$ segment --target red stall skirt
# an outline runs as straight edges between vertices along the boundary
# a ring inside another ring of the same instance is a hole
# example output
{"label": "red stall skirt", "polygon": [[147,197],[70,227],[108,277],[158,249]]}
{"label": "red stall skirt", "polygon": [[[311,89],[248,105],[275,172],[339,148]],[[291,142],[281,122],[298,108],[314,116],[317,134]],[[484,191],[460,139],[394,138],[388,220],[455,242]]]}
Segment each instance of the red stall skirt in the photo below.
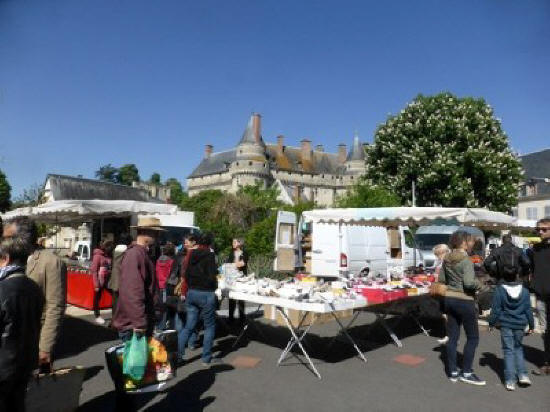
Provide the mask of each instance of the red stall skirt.
{"label": "red stall skirt", "polygon": [[[75,271],[68,268],[67,275],[67,303],[76,306],[93,311],[93,303],[94,291],[92,275],[88,272],[80,271]],[[112,297],[110,292],[105,289],[103,289],[99,304],[99,309],[108,309],[112,307]]]}

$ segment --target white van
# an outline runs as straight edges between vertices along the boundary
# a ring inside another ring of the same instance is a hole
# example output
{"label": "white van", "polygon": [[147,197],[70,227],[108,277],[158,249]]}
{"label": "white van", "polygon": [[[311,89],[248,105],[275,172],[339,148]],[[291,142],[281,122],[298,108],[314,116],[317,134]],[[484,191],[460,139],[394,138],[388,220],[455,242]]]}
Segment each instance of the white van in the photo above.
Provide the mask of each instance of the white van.
{"label": "white van", "polygon": [[278,212],[275,250],[276,250],[275,270],[290,270],[303,268],[313,276],[324,277],[343,277],[356,276],[367,271],[373,275],[386,275],[391,267],[399,266],[404,268],[415,266],[419,257],[414,247],[414,237],[407,226],[385,227],[378,227],[343,223],[310,221],[307,216],[307,212],[303,213],[297,226],[296,217],[292,212]]}
{"label": "white van", "polygon": [[431,225],[427,226],[422,226],[418,228],[415,234],[415,242],[420,252],[423,264],[425,268],[430,268],[434,267],[436,259],[432,249],[439,244],[448,244],[451,236],[455,231],[460,230],[465,231],[473,235],[476,241],[473,252],[481,257],[485,257],[485,238],[484,234],[479,228],[467,226],[451,225]]}

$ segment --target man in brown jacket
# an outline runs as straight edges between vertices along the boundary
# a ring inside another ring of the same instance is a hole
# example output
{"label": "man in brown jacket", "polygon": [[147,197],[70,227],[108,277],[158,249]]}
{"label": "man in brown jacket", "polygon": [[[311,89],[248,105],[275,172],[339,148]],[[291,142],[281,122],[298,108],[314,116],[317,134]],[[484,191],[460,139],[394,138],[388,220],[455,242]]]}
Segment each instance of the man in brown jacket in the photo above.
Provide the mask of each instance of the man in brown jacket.
{"label": "man in brown jacket", "polygon": [[118,330],[122,341],[130,339],[134,331],[151,335],[155,323],[155,306],[158,288],[154,266],[148,255],[149,248],[153,245],[160,227],[160,220],[155,218],[143,218],[138,221],[136,241],[128,247],[123,256],[120,268],[119,295],[112,323],[113,327]]}
{"label": "man in brown jacket", "polygon": [[[37,283],[45,298],[45,303],[42,318],[42,325],[39,344],[39,365],[49,365],[52,361],[52,353],[61,327],[66,305],[66,264],[58,257],[47,250],[36,249],[27,261],[26,274]],[[37,245],[37,229],[35,223],[27,218],[16,218],[4,226],[3,236],[8,237],[18,235],[26,238],[29,244]]]}

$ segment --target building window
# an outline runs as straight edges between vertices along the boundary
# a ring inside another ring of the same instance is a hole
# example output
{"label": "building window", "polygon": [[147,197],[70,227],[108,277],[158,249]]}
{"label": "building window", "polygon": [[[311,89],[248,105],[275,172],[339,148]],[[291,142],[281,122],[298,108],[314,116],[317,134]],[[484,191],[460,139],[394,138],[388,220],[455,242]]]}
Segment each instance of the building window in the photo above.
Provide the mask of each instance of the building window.
{"label": "building window", "polygon": [[550,216],[550,206],[545,206],[544,211],[544,216],[545,218],[549,218]]}
{"label": "building window", "polygon": [[537,208],[535,207],[529,207],[526,209],[527,215],[527,219],[534,220],[538,219],[537,215]]}

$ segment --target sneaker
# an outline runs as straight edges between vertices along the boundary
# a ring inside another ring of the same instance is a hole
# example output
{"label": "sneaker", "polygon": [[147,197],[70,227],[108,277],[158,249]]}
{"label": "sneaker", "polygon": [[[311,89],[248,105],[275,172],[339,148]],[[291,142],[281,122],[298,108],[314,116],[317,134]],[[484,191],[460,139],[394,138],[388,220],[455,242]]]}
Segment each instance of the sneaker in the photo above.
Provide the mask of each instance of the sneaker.
{"label": "sneaker", "polygon": [[451,382],[457,382],[460,374],[458,371],[454,371],[450,373],[449,378]]}
{"label": "sneaker", "polygon": [[100,316],[95,318],[95,322],[100,325],[103,325],[107,322]]}
{"label": "sneaker", "polygon": [[520,385],[529,386],[532,384],[531,381],[527,375],[523,375],[525,376],[520,376],[518,381]]}
{"label": "sneaker", "polygon": [[206,368],[213,366],[222,364],[224,362],[219,358],[214,357],[209,361],[211,362],[206,362],[204,361],[202,362],[202,366]]}
{"label": "sneaker", "polygon": [[446,344],[449,340],[449,337],[447,336],[444,337],[440,339],[437,339],[438,343],[442,344]]}
{"label": "sneaker", "polygon": [[513,383],[506,383],[505,386],[506,390],[510,391],[514,391],[516,388],[515,389],[515,384]]}
{"label": "sneaker", "polygon": [[474,385],[481,386],[486,385],[486,381],[483,380],[478,377],[473,373],[463,373],[459,378],[462,382]]}

